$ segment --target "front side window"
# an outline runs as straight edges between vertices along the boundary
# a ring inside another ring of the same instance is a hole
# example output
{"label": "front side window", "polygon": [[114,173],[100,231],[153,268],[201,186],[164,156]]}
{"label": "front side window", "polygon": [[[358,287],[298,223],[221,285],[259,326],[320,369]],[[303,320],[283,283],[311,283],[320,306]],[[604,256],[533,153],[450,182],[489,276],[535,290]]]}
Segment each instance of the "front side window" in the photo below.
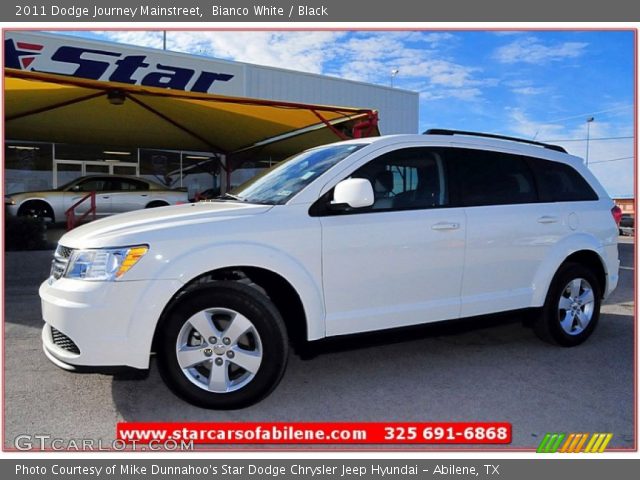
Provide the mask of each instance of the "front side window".
{"label": "front side window", "polygon": [[260,175],[248,181],[231,191],[229,196],[250,203],[280,205],[285,203],[317,178],[339,162],[365,145],[359,144],[338,144],[308,150],[287,159]]}
{"label": "front side window", "polygon": [[70,188],[74,191],[87,192],[95,191],[98,192],[107,191],[111,188],[110,185],[111,181],[107,178],[92,178],[80,182],[76,184],[76,186]]}
{"label": "front side window", "polygon": [[433,208],[448,205],[448,193],[446,187],[444,161],[442,156],[436,149],[426,148],[406,148],[387,153],[364,165],[352,174],[351,178],[365,178],[371,182],[374,192],[374,203],[370,210],[399,210]]}

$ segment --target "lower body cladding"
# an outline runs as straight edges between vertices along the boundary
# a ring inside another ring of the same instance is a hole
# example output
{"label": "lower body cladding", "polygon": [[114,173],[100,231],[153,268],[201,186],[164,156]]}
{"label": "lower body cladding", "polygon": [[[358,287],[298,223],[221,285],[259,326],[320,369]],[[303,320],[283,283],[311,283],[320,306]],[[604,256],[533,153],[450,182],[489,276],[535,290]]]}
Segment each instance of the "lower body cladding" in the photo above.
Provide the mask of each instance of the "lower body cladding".
{"label": "lower body cladding", "polygon": [[[285,371],[290,348],[288,327],[274,300],[252,284],[223,277],[192,286],[171,301],[184,285],[177,280],[129,281],[102,282],[62,278],[58,280],[49,279],[40,286],[40,294],[45,325],[42,335],[44,350],[49,359],[61,368],[102,371],[117,367],[148,368],[152,342],[157,352],[158,369],[165,383],[179,396],[197,406],[219,409],[236,409],[251,405],[265,397],[278,385]],[[545,292],[546,297],[533,322],[534,331],[545,341],[567,347],[579,345],[591,335],[598,322],[601,301],[617,284],[617,258],[609,248],[608,266],[613,264],[614,268],[604,272],[589,262],[567,261],[558,268]],[[533,306],[524,300],[513,307],[525,308]],[[494,308],[493,313],[506,310]],[[161,317],[161,328],[156,328]]]}
{"label": "lower body cladding", "polygon": [[173,295],[183,284],[177,280],[113,282],[95,282],[62,278],[58,280],[49,279],[40,286],[39,293],[42,304],[42,313],[45,324],[42,334],[43,348],[48,358],[59,367],[71,370],[91,370],[100,371],[108,367],[130,367],[138,369],[148,369],[151,346],[157,320]]}

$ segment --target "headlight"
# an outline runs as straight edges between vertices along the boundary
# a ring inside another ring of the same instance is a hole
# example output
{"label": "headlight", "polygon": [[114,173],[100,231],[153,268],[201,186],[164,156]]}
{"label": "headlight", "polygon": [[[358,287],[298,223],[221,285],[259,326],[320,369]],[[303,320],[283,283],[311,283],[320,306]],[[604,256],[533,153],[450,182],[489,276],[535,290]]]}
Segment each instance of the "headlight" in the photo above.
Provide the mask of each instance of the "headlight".
{"label": "headlight", "polygon": [[4,201],[5,205],[16,205],[16,200],[10,197],[6,197],[6,195]]}
{"label": "headlight", "polygon": [[110,281],[119,279],[129,270],[148,252],[148,246],[135,246],[130,247],[107,249],[98,249],[74,250],[70,257],[69,262],[64,275],[67,278],[102,281]]}

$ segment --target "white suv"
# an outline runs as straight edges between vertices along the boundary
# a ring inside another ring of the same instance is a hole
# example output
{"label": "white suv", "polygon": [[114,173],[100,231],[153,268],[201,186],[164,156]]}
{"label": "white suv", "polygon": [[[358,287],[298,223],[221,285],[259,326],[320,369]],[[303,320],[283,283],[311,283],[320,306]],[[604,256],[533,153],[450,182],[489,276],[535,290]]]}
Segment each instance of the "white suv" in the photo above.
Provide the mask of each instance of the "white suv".
{"label": "white suv", "polygon": [[63,236],[56,251],[50,278],[40,288],[45,325],[42,336],[46,356],[60,367],[74,370],[121,366],[148,369],[151,352],[156,352],[161,375],[174,392],[193,404],[211,408],[239,408],[260,400],[276,387],[285,370],[290,344],[335,336],[528,308],[536,309],[535,331],[544,339],[565,346],[579,345],[591,335],[598,321],[601,301],[615,289],[618,279],[617,228],[611,212],[613,201],[581,161],[555,146],[484,134],[440,130],[426,134],[358,139],[314,148],[296,155],[217,200],[121,214],[77,228]]}

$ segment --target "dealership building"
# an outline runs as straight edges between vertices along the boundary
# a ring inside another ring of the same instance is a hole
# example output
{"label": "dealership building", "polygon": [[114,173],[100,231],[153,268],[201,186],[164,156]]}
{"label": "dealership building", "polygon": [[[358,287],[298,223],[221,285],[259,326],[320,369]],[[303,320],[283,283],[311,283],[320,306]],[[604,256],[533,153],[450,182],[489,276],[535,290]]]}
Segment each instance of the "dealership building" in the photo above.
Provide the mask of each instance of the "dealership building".
{"label": "dealership building", "polygon": [[56,188],[80,176],[94,174],[142,176],[173,188],[187,188],[191,195],[209,189],[226,189],[242,182],[260,170],[304,148],[343,139],[379,134],[416,133],[418,129],[418,93],[332,77],[173,52],[91,40],[65,35],[5,30],[5,193]]}

